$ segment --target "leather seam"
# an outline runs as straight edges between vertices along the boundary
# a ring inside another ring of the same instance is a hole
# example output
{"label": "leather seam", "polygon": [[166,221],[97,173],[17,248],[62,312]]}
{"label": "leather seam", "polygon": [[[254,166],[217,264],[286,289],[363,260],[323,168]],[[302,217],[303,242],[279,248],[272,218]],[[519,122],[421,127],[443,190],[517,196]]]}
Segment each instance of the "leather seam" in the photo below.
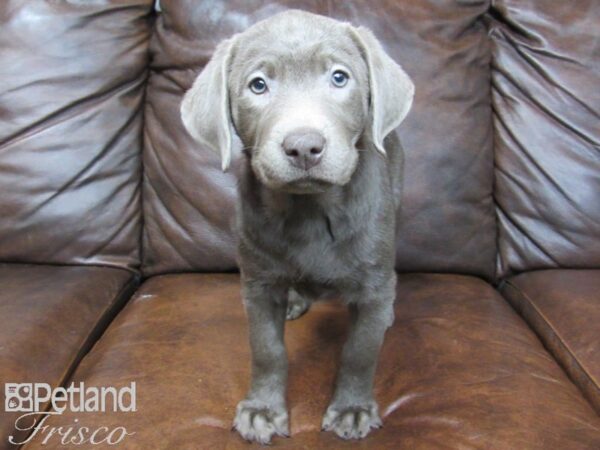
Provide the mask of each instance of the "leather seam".
{"label": "leather seam", "polygon": [[[92,349],[94,345],[101,337],[105,330],[109,327],[112,320],[108,320],[112,314],[113,318],[117,318],[119,306],[124,306],[134,293],[134,288],[139,284],[139,276],[134,275],[122,286],[114,297],[112,301],[90,329],[90,331],[79,347],[77,354],[68,368],[63,374],[60,384],[61,386],[71,379],[79,364]],[[106,327],[100,331],[101,325],[106,322]],[[131,291],[131,295],[125,295]]]}
{"label": "leather seam", "polygon": [[[560,344],[568,353],[581,372],[596,390],[600,395],[600,385],[584,366],[574,352],[561,335],[552,324],[552,323],[541,311],[534,302],[525,292],[509,281],[505,279],[505,285],[511,288],[528,303],[532,306],[533,310],[538,316],[547,326],[550,331],[558,340]],[[561,360],[556,355],[552,355],[555,356],[559,362]],[[567,374],[570,371],[566,370]]]}
{"label": "leather seam", "polygon": [[41,262],[15,261],[1,260],[0,265],[40,266],[59,267],[96,268],[101,268],[124,271],[135,277],[140,277],[140,271],[132,266],[121,266],[108,264],[98,263],[91,264],[71,262],[67,263],[57,262]]}
{"label": "leather seam", "polygon": [[[67,365],[67,367],[60,376],[56,386],[64,387],[67,382],[71,379],[82,361],[90,352],[95,344],[102,336],[112,321],[109,321],[103,331],[99,332],[100,325],[113,313],[117,312],[114,317],[118,314],[119,305],[124,306],[128,300],[132,298],[136,288],[139,284],[140,276],[136,274],[133,274],[123,285],[115,295],[112,302],[108,306],[104,313],[99,317],[91,328],[89,328],[90,331],[80,344],[74,357]],[[51,404],[49,401],[43,409],[46,412],[50,411]],[[29,444],[28,440],[33,429],[26,436],[25,444]],[[23,448],[22,444],[19,449]],[[130,292],[129,296],[126,295]]]}

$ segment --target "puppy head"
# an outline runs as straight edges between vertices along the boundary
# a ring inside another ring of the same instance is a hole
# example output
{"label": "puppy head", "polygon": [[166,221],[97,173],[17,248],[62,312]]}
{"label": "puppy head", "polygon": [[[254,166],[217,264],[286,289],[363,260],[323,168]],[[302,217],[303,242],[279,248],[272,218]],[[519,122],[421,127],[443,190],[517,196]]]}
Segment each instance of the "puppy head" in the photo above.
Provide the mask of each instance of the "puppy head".
{"label": "puppy head", "polygon": [[359,142],[371,141],[374,148],[384,154],[383,139],[404,119],[412,103],[414,87],[406,73],[385,52],[369,30],[301,11],[289,11],[274,16],[253,26],[219,45],[213,57],[182,101],[181,114],[184,125],[193,137],[221,154],[223,171],[230,165],[233,137],[237,134],[250,158],[253,170],[260,181],[270,188],[295,193],[315,193],[334,185],[344,185],[349,181],[357,166]]}

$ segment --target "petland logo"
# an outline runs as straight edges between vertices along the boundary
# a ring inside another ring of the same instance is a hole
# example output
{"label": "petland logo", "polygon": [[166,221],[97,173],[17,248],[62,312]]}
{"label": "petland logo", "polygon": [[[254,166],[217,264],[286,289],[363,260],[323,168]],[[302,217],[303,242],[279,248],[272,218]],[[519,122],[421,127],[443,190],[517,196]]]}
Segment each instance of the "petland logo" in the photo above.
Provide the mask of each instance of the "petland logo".
{"label": "petland logo", "polygon": [[51,427],[45,424],[49,416],[62,414],[67,410],[74,413],[123,412],[136,412],[136,382],[118,389],[114,387],[86,387],[84,382],[77,384],[73,383],[68,387],[61,387],[53,388],[47,383],[5,383],[5,412],[23,412],[15,421],[15,429],[24,433],[24,440],[18,440],[13,436],[9,436],[9,442],[14,445],[21,445],[33,440],[35,436],[43,437],[42,446],[54,439],[60,440],[63,445],[102,444],[115,445],[121,443],[126,437],[136,434],[121,426],[112,428],[101,426],[96,429],[78,425],[79,419],[75,418],[72,426]]}

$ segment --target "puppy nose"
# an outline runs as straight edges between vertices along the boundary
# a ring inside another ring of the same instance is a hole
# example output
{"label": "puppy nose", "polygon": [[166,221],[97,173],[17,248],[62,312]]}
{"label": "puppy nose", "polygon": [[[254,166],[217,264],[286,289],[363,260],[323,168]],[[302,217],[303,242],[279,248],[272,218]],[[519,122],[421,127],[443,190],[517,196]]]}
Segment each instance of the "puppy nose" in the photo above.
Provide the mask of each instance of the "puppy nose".
{"label": "puppy nose", "polygon": [[326,141],[322,134],[315,130],[311,129],[299,129],[287,135],[284,140],[282,147],[291,164],[302,169],[307,170],[315,166],[320,163],[323,154]]}

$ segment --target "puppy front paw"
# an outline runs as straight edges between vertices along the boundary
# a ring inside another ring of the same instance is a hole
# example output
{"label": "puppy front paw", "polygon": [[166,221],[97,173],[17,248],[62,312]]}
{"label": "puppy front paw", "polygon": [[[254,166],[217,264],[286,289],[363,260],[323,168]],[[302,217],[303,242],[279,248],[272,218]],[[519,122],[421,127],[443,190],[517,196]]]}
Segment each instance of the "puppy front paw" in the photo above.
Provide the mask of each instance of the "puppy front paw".
{"label": "puppy front paw", "polygon": [[379,428],[383,425],[379,416],[377,404],[373,401],[358,405],[338,407],[334,404],[329,406],[323,418],[322,425],[322,429],[326,431],[333,431],[340,437],[344,439],[359,439],[363,438],[369,433],[372,428]]}
{"label": "puppy front paw", "polygon": [[288,415],[285,407],[277,407],[258,400],[243,400],[237,405],[236,414],[233,424],[233,428],[236,429],[243,438],[249,441],[255,441],[264,444],[270,443],[272,436],[276,435],[288,437],[289,433]]}

